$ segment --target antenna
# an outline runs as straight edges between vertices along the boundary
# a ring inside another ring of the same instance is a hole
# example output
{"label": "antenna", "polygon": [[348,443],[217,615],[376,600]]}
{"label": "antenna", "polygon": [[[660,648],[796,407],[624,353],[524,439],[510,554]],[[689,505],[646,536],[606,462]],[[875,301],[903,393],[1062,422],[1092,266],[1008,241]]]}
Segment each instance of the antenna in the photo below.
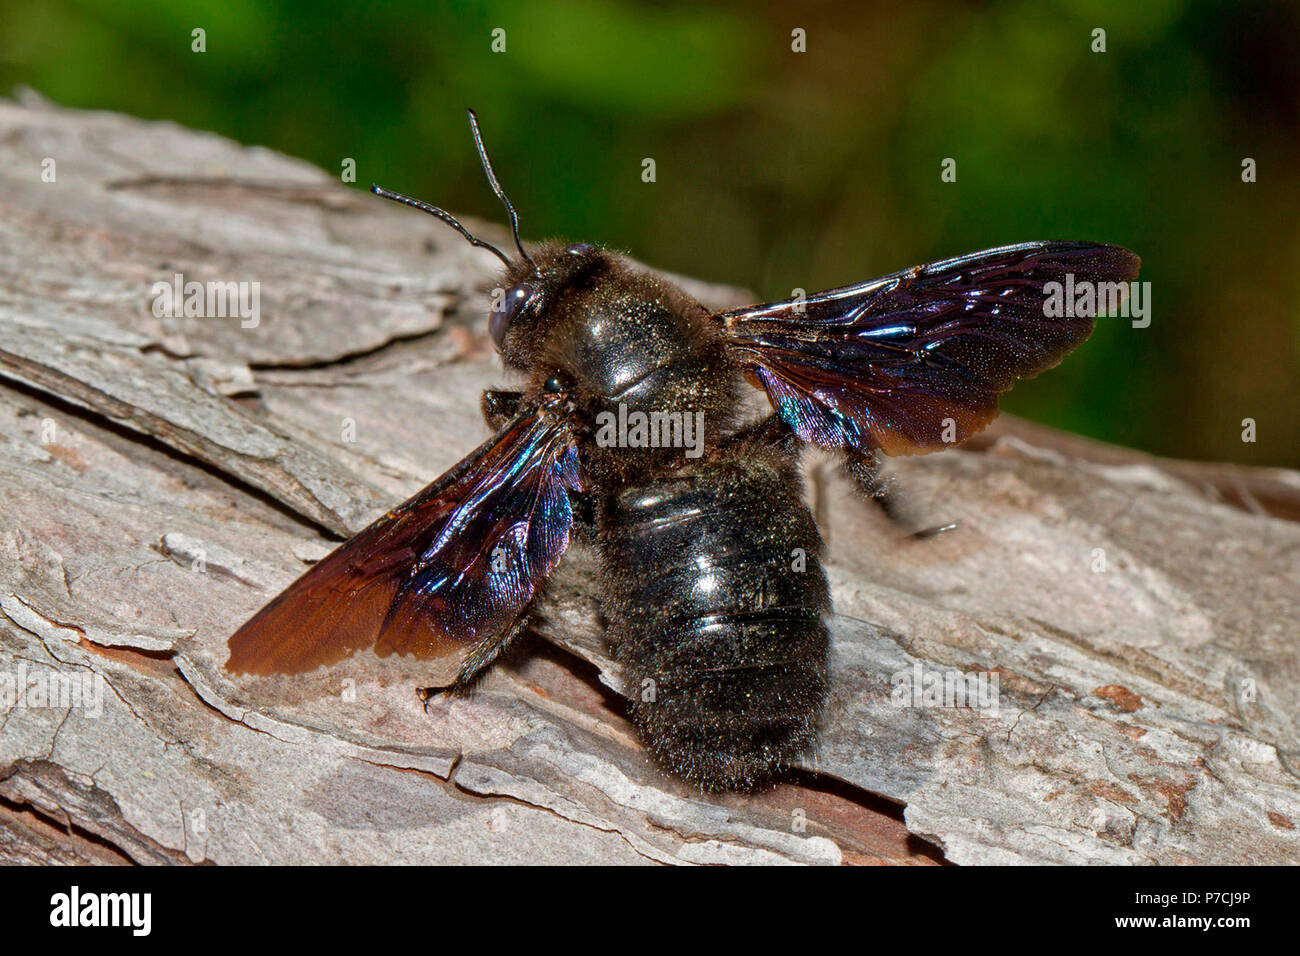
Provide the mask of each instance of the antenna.
{"label": "antenna", "polygon": [[[507,256],[493,245],[474,236],[453,216],[444,210],[422,201],[386,189],[373,183],[370,188],[371,192],[380,197],[404,204],[435,216],[456,230],[474,246],[488,250],[494,254],[509,268],[511,263]],[[533,264],[530,258],[528,263]],[[518,238],[516,232],[516,243]]]}
{"label": "antenna", "polygon": [[474,139],[483,167],[493,191],[503,204],[508,214],[514,239],[521,256],[537,272],[536,265],[526,252],[520,240],[518,229],[518,216],[498,180],[493,169],[480,132],[476,115],[473,109],[467,109]]}

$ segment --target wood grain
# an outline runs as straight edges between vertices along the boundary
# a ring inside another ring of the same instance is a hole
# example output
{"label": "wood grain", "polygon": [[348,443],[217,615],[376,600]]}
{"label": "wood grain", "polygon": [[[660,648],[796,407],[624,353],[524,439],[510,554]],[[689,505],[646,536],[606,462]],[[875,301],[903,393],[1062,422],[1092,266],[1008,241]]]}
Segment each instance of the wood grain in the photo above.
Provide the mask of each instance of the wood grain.
{"label": "wood grain", "polygon": [[[13,690],[0,717],[0,860],[71,862],[1154,863],[1280,863],[1300,861],[1299,535],[1300,474],[1160,460],[1004,419],[972,449],[898,462],[893,470],[918,525],[958,520],[958,530],[923,542],[900,538],[819,458],[810,455],[810,487],[828,535],[835,602],[833,699],[818,754],[771,793],[705,797],[650,767],[623,712],[621,676],[602,643],[587,554],[571,551],[552,585],[544,619],[470,698],[417,702],[418,667],[363,656],[331,671],[286,680],[231,680],[220,667],[232,629],[339,540],[452,464],[487,434],[476,410],[479,390],[506,381],[486,343],[482,319],[495,261],[432,221],[382,203],[300,161],[162,123],[57,108],[32,96],[0,104],[0,672]],[[260,283],[260,320],[155,317],[150,289],[179,273],[192,280]],[[996,709],[899,701],[905,676],[997,674]],[[688,282],[691,291],[714,308],[744,303],[744,292]],[[41,181],[44,159],[56,160],[57,181]],[[80,699],[42,699],[67,687]]]}

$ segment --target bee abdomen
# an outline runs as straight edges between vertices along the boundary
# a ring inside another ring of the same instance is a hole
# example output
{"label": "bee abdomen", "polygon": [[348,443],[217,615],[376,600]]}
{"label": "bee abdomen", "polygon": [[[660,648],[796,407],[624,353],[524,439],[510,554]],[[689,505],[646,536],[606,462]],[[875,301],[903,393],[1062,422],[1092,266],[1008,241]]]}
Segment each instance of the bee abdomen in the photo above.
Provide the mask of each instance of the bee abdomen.
{"label": "bee abdomen", "polygon": [[828,636],[822,615],[829,609],[828,587],[819,561],[822,543],[791,466],[773,456],[748,451],[746,459],[703,463],[687,474],[623,489],[613,500],[602,524],[603,595],[610,642],[627,678],[633,716],[652,755],[665,769],[709,789],[749,789],[761,785],[804,753],[814,741],[818,717],[827,696]]}

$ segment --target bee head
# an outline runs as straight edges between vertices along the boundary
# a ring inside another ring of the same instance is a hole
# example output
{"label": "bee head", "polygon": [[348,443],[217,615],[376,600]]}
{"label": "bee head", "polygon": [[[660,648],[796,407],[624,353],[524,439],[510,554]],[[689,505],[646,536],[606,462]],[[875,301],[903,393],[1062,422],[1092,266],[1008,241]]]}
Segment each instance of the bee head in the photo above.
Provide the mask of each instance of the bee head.
{"label": "bee head", "polygon": [[535,249],[533,258],[527,262],[517,261],[507,267],[502,288],[494,293],[489,321],[489,334],[506,364],[518,369],[528,369],[535,361],[537,347],[546,340],[548,332],[558,315],[583,296],[597,278],[608,273],[618,260],[616,255],[591,244],[556,242],[547,243]]}
{"label": "bee head", "polygon": [[[536,306],[540,292],[558,271],[551,268],[543,270],[525,250],[519,236],[517,214],[496,177],[479,129],[476,114],[471,110],[467,110],[476,147],[491,187],[506,208],[519,258],[513,260],[495,246],[473,235],[451,214],[440,208],[372,184],[371,191],[378,196],[416,208],[435,216],[456,230],[472,245],[490,251],[500,259],[506,268],[507,293],[504,299],[494,303],[489,331],[498,350],[502,350],[505,338],[515,317]],[[588,250],[594,247],[582,245],[569,248]]]}
{"label": "bee head", "polygon": [[517,213],[497,179],[481,136],[475,112],[468,110],[472,133],[489,184],[506,209],[518,255],[514,258],[471,233],[450,213],[424,202],[372,185],[371,191],[380,196],[428,212],[458,231],[467,241],[496,255],[506,267],[501,284],[493,293],[487,331],[507,367],[529,372],[553,350],[551,332],[562,326],[577,313],[599,307],[597,286],[602,278],[626,275],[630,266],[620,255],[586,243],[549,242],[536,247],[530,256],[519,238]]}

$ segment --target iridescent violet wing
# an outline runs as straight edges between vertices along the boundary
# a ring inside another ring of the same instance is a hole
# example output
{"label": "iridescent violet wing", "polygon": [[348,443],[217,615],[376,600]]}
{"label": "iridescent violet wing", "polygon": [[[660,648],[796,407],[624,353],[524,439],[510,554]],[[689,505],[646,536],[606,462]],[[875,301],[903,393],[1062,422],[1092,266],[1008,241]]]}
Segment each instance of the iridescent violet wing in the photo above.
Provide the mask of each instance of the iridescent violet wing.
{"label": "iridescent violet wing", "polygon": [[752,380],[766,390],[775,409],[802,440],[828,447],[900,455],[924,453],[961,441],[985,427],[997,414],[997,397],[1018,379],[1031,377],[1059,363],[1064,355],[1092,334],[1092,315],[1048,315],[1048,283],[1083,289],[1083,283],[1116,283],[1097,291],[1122,297],[1141,262],[1125,248],[1091,243],[1055,241],[1007,246],[920,266],[869,282],[797,300],[747,307],[718,315],[733,351]]}
{"label": "iridescent violet wing", "polygon": [[227,669],[240,674],[294,673],[333,663],[358,650],[372,646],[381,657],[394,653],[429,658],[467,652],[473,645],[512,626],[567,548],[572,521],[569,490],[581,490],[576,447],[562,396],[547,396],[542,403],[524,410],[449,472],[353,537],[293,583],[231,636]]}

